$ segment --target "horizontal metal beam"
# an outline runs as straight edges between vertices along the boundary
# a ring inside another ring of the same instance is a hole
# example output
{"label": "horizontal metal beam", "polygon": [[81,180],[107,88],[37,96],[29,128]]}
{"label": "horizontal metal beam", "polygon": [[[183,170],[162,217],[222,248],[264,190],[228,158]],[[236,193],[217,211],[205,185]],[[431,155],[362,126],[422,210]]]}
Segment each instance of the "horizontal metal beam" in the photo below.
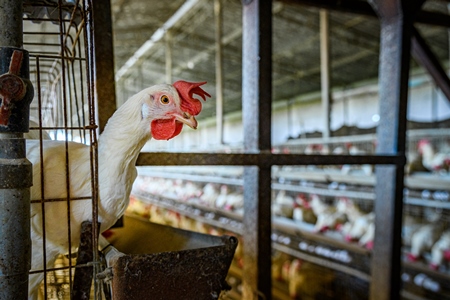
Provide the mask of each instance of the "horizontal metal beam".
{"label": "horizontal metal beam", "polygon": [[450,17],[449,15],[435,12],[424,11],[420,11],[417,15],[415,21],[418,23],[447,27],[450,27]]}
{"label": "horizontal metal beam", "polygon": [[326,155],[279,154],[265,153],[235,153],[231,154],[217,153],[182,153],[160,152],[144,152],[139,155],[136,164],[138,166],[151,166],[163,165],[167,166],[182,165],[213,165],[232,166],[236,165],[251,166],[269,167],[273,165],[335,165],[348,164],[353,165],[362,164],[385,165],[396,165],[401,166],[405,164],[406,160],[405,156],[399,155]]}
{"label": "horizontal metal beam", "polygon": [[[288,3],[310,6],[332,10],[369,16],[373,17],[377,17],[376,13],[368,2],[356,0],[280,0],[281,2]],[[420,23],[426,24],[446,27],[450,27],[450,15],[436,12],[424,11],[419,11],[416,16],[415,22]]]}
{"label": "horizontal metal beam", "polygon": [[368,3],[364,1],[354,0],[279,0],[282,2],[310,6],[331,10],[341,11],[348,12],[370,16],[377,16],[372,8]]}

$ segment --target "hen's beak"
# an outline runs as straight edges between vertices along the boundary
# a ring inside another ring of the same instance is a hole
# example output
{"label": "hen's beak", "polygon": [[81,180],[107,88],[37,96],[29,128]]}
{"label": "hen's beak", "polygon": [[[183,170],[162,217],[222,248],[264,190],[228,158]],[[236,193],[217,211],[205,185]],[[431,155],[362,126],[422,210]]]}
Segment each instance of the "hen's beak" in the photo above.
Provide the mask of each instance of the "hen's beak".
{"label": "hen's beak", "polygon": [[176,120],[180,122],[185,124],[193,129],[196,129],[198,124],[197,121],[194,116],[193,116],[188,113],[184,112],[183,115],[175,114],[174,115]]}

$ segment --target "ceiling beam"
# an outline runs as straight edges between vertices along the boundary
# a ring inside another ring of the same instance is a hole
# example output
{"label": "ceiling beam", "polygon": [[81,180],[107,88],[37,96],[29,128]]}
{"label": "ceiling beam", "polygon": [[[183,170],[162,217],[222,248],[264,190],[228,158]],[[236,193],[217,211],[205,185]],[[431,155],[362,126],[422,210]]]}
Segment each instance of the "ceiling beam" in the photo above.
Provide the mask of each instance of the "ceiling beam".
{"label": "ceiling beam", "polygon": [[450,80],[445,71],[442,67],[439,61],[418,31],[414,27],[413,31],[412,46],[412,54],[416,61],[420,63],[429,73],[432,77],[437,85],[450,102]]}
{"label": "ceiling beam", "polygon": [[[280,0],[281,2],[315,7],[322,8],[344,12],[358,14],[375,17],[377,16],[374,10],[369,3],[365,1],[353,0]],[[450,27],[450,15],[436,12],[423,11],[419,11],[416,17],[415,22],[431,25],[441,26],[446,27]]]}
{"label": "ceiling beam", "polygon": [[157,42],[161,41],[167,31],[174,27],[183,17],[197,5],[201,0],[187,0],[159,29],[155,31],[151,37],[139,48],[117,72],[115,78],[117,83],[123,75],[124,76],[136,63],[138,63],[145,55]]}
{"label": "ceiling beam", "polygon": [[293,4],[303,5],[315,7],[324,9],[333,10],[358,14],[366,15],[375,17],[376,15],[374,11],[370,5],[366,2],[357,0],[279,0],[282,2]]}
{"label": "ceiling beam", "polygon": [[[195,65],[200,62],[208,59],[216,49],[216,45],[214,43],[210,43],[210,45],[193,57],[186,62],[180,65],[174,70],[174,74],[177,74],[184,70],[189,68],[188,65]],[[233,42],[237,39],[242,37],[242,27],[238,27],[232,31],[227,35],[222,37],[221,43],[222,47],[227,45]],[[279,13],[284,7],[279,3],[274,3],[272,9],[272,14],[275,15]]]}
{"label": "ceiling beam", "polygon": [[[318,65],[308,69],[301,69],[294,73],[285,76],[273,81],[274,86],[276,86],[287,83],[291,80],[294,80],[314,75],[320,75],[320,66]],[[331,65],[332,69],[334,69],[350,63],[355,63],[356,60],[362,59],[371,55],[374,55],[373,51],[364,49],[356,53],[352,53],[348,55],[339,58],[331,61]]]}
{"label": "ceiling beam", "polygon": [[[190,64],[191,65],[195,65],[199,63],[208,59],[216,49],[216,45],[212,42],[209,46],[205,47],[205,49],[184,63],[181,64],[176,67],[173,72],[175,74],[179,74],[182,70],[189,69]],[[225,46],[232,42],[236,39],[241,37],[242,35],[242,29],[243,28],[239,27],[227,35],[222,37],[221,43],[223,47],[224,46]]]}

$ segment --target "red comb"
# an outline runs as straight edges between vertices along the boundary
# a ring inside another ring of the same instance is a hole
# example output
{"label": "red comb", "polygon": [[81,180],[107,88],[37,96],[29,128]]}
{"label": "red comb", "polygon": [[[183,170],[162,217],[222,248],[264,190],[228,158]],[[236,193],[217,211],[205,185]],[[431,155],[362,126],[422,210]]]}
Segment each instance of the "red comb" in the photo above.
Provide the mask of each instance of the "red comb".
{"label": "red comb", "polygon": [[430,141],[427,139],[422,139],[418,142],[417,147],[420,150],[418,151],[423,151],[423,147],[426,145],[430,144]]}
{"label": "red comb", "polygon": [[194,93],[201,97],[206,102],[206,96],[211,97],[211,95],[209,94],[200,87],[202,85],[207,83],[205,82],[189,82],[180,80],[173,83],[173,85],[177,90],[181,99],[181,106],[182,110],[194,116],[199,114],[202,108],[202,103],[197,99],[193,97]]}
{"label": "red comb", "polygon": [[428,144],[431,142],[427,139],[422,139],[417,143],[420,145]]}

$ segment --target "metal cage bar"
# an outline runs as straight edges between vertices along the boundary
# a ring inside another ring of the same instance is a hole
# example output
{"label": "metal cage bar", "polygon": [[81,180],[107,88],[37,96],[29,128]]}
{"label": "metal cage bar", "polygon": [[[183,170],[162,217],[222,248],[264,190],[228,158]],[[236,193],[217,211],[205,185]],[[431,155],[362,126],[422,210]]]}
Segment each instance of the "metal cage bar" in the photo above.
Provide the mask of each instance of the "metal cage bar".
{"label": "metal cage bar", "polygon": [[[382,117],[377,129],[378,146],[376,152],[404,155],[406,148],[406,120],[408,93],[408,86],[413,18],[423,1],[417,1],[407,4],[402,1],[379,0],[372,3],[380,16],[381,26],[381,42],[379,75],[380,97],[380,113]],[[372,260],[372,278],[370,292],[370,299],[395,299],[400,297],[401,240],[403,205],[404,165],[395,166],[378,166],[376,170],[377,184],[375,188],[376,195],[375,204],[375,236]]]}
{"label": "metal cage bar", "polygon": [[[254,0],[256,1],[243,1],[243,7],[242,64],[243,68],[242,89],[242,102],[244,133],[244,147],[246,152],[270,152],[271,146],[271,122],[272,86],[272,1]],[[246,299],[259,299],[263,294],[265,299],[271,299],[271,195],[270,191],[271,181],[271,167],[259,165],[244,167],[244,218],[243,223],[245,228],[243,237],[244,251],[243,258],[245,262],[243,269],[244,286],[242,295]]]}
{"label": "metal cage bar", "polygon": [[[43,242],[36,247],[42,247],[43,261],[41,265],[34,265],[30,272],[31,276],[43,276],[43,286],[39,292],[46,299],[55,299],[56,295],[65,298],[69,298],[75,265],[72,259],[73,252],[70,238],[78,228],[72,228],[70,208],[75,201],[92,201],[92,218],[95,224],[97,217],[98,190],[97,143],[97,99],[102,99],[106,96],[98,97],[95,91],[96,70],[100,75],[107,68],[100,64],[112,65],[108,54],[112,53],[112,47],[104,46],[105,55],[96,61],[93,60],[94,52],[93,23],[93,13],[101,9],[88,0],[69,2],[59,0],[40,3],[25,1],[23,21],[24,27],[24,44],[30,51],[32,80],[35,84],[35,92],[37,96],[32,104],[32,120],[38,124],[30,126],[32,130],[38,130],[38,138],[42,150],[46,139],[63,139],[65,144],[66,180],[66,196],[56,197],[47,193],[44,151],[40,150],[40,175],[41,189],[31,202],[42,215]],[[55,265],[49,265],[52,261],[47,255],[46,234],[52,221],[50,216],[45,213],[49,204],[66,202],[67,214],[60,217],[68,220],[65,224],[70,256],[58,258]],[[91,191],[84,194],[70,189],[71,176],[68,169],[74,160],[69,151],[70,140],[88,144],[90,153]],[[101,86],[104,93],[114,94],[114,82],[105,85]],[[98,29],[102,29],[102,24],[108,25],[107,21],[99,12]],[[97,244],[94,245],[93,262],[97,261]],[[99,43],[103,38],[111,42],[107,35],[98,37],[94,40]],[[99,234],[95,226],[92,235]],[[95,1],[99,5],[106,1]],[[113,103],[115,108],[115,98],[111,96]],[[110,16],[106,10],[106,16]]]}

